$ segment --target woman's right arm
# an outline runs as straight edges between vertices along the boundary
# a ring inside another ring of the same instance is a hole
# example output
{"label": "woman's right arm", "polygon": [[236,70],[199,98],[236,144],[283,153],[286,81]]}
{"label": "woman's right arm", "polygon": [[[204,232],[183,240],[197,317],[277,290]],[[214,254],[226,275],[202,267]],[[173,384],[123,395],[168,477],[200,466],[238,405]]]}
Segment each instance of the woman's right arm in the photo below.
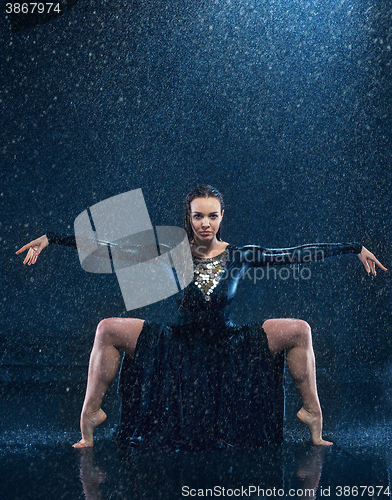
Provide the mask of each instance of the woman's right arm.
{"label": "woman's right arm", "polygon": [[23,247],[16,251],[16,254],[20,254],[27,250],[28,250],[27,254],[22,264],[26,264],[30,265],[35,264],[39,255],[44,248],[51,244],[58,244],[72,247],[76,248],[76,243],[75,236],[69,236],[57,235],[56,233],[48,232],[47,234],[40,237],[23,246]]}

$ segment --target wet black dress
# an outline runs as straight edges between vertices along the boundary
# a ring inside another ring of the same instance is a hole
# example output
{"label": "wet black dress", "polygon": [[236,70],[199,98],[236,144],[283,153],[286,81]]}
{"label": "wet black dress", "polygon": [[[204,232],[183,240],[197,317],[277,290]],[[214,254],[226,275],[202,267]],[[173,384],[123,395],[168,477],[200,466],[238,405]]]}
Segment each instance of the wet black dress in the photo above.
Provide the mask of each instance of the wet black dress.
{"label": "wet black dress", "polygon": [[[237,247],[230,245],[218,256],[205,259],[193,257],[194,279],[185,289],[180,298],[178,323],[164,324],[145,321],[138,341],[134,360],[125,355],[120,378],[120,393],[122,397],[121,417],[117,437],[121,443],[130,445],[201,449],[232,446],[255,448],[282,441],[284,405],[283,380],[284,353],[272,357],[269,349],[266,335],[262,327],[263,322],[235,326],[229,322],[227,316],[228,307],[234,296],[240,279],[254,279],[254,271],[274,272],[270,266],[310,262],[345,253],[361,253],[361,244],[316,244],[284,249],[266,249],[254,246]],[[49,242],[74,246],[72,240],[50,233]]]}

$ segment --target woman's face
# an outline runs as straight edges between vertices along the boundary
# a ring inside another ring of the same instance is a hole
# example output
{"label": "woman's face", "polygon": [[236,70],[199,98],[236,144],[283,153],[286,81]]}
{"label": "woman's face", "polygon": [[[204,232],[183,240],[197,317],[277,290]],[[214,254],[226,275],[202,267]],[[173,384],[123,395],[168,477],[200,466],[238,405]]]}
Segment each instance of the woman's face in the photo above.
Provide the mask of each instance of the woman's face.
{"label": "woman's face", "polygon": [[224,211],[221,210],[221,205],[219,199],[212,197],[207,198],[196,198],[190,203],[191,211],[190,218],[195,240],[202,242],[209,242],[215,238],[221,223]]}

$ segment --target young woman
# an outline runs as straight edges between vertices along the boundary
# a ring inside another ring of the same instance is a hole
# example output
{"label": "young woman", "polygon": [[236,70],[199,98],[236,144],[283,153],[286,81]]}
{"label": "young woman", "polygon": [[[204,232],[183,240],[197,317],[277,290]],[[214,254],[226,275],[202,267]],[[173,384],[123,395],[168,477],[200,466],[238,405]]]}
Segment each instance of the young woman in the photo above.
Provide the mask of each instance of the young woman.
{"label": "young woman", "polygon": [[[266,249],[255,246],[236,247],[223,241],[220,236],[224,207],[222,195],[210,185],[197,186],[186,198],[184,224],[190,243],[194,267],[194,280],[185,289],[180,299],[178,324],[162,325],[139,319],[121,318],[105,319],[98,324],[90,359],[87,386],[80,422],[82,438],[74,448],[93,447],[93,431],[107,418],[100,405],[110,384],[117,374],[121,350],[136,360],[132,370],[139,373],[132,379],[136,387],[133,397],[137,402],[139,415],[144,415],[150,425],[157,425],[160,433],[187,433],[184,415],[195,413],[203,419],[212,413],[214,419],[221,419],[219,434],[224,427],[229,436],[242,427],[241,418],[247,421],[242,429],[257,427],[257,408],[265,403],[259,385],[264,383],[257,367],[264,362],[272,364],[277,354],[285,350],[288,370],[299,392],[303,406],[296,415],[309,429],[313,443],[317,445],[332,445],[322,437],[322,413],[317,392],[315,362],[310,327],[307,322],[297,319],[267,319],[256,325],[233,326],[227,320],[227,311],[241,277],[254,267],[307,262],[345,253],[356,253],[368,273],[376,274],[376,267],[387,270],[363,245],[352,243],[303,245],[299,247],[284,249]],[[63,237],[49,233],[23,246],[16,254],[29,250],[23,264],[34,264],[42,250],[51,243],[76,246],[74,237]],[[176,426],[167,423],[164,431],[158,420],[178,419]],[[205,381],[196,398],[194,386]],[[199,355],[204,358],[195,373]],[[250,410],[243,414],[243,407],[249,405]],[[207,368],[208,363],[216,364],[213,369]],[[207,408],[199,410],[204,400]],[[204,375],[208,369],[212,376]]]}

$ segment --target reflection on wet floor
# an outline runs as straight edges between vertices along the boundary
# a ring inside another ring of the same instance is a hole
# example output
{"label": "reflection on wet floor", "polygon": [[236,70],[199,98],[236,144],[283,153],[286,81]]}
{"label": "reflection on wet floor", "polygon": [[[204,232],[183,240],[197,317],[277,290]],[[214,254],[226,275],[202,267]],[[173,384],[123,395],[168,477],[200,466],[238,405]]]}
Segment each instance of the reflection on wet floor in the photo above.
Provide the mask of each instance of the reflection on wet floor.
{"label": "reflection on wet floor", "polygon": [[[119,460],[122,477],[122,484],[117,484],[115,489],[122,491],[125,498],[178,498],[190,496],[246,496],[250,497],[271,496],[282,496],[288,486],[285,476],[288,463],[285,458],[288,448],[281,447],[260,451],[246,452],[233,450],[209,453],[196,452],[140,452],[134,451],[120,452]],[[312,446],[302,451],[301,459],[293,464],[294,479],[290,487],[295,497],[301,499],[308,499],[316,498],[326,449]],[[96,450],[88,449],[80,453],[80,476],[86,500],[105,498],[116,498],[113,494],[113,489],[104,484],[108,474],[104,467],[97,465]]]}
{"label": "reflection on wet floor", "polygon": [[[70,446],[80,438],[77,423],[81,402],[81,388],[63,387],[59,383],[51,390],[36,386],[36,391],[11,391],[0,393],[0,417],[2,424],[0,436],[0,500],[77,499],[97,500],[172,499],[203,497],[280,498],[310,499],[315,498],[392,498],[390,487],[391,453],[388,446],[392,433],[389,425],[380,423],[345,421],[339,415],[340,426],[328,424],[335,430],[325,435],[337,444],[331,448],[313,446],[300,425],[290,418],[286,432],[286,442],[281,446],[254,451],[235,449],[207,452],[119,449],[113,440],[113,426],[116,420],[118,401],[114,390],[104,404],[109,411],[109,423],[98,430],[95,448],[86,450],[75,450]],[[288,404],[287,411],[291,414],[292,410]]]}
{"label": "reflection on wet floor", "polygon": [[53,436],[53,444],[47,435],[46,444],[38,444],[38,436],[32,437],[36,444],[32,445],[30,437],[26,432],[24,436],[30,447],[19,443],[2,454],[0,469],[2,500],[51,499],[84,499],[88,500],[143,499],[173,499],[191,497],[245,497],[252,498],[281,497],[301,499],[330,498],[390,498],[388,470],[384,460],[376,457],[370,458],[356,457],[336,446],[331,448],[313,446],[309,443],[286,443],[282,446],[252,451],[234,449],[210,452],[139,450],[120,450],[109,436],[100,439],[92,449],[75,450],[69,445],[76,436],[71,433]]}

